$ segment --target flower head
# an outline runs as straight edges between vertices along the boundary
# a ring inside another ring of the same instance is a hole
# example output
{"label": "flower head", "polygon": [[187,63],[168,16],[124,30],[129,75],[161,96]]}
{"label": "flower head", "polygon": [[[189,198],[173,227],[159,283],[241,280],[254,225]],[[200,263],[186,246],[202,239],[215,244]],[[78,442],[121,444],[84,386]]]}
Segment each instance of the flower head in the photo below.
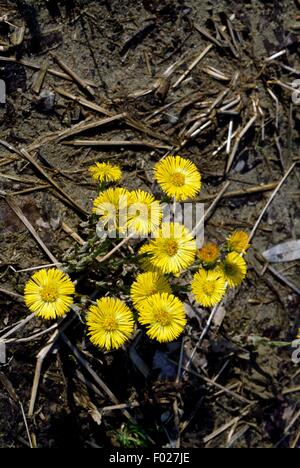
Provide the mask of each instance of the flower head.
{"label": "flower head", "polygon": [[161,342],[169,342],[176,339],[182,332],[186,324],[186,316],[183,303],[177,298],[174,295],[166,293],[158,293],[141,302],[138,320],[141,324],[146,326],[147,330],[147,333],[151,339],[155,339]]}
{"label": "flower head", "polygon": [[35,273],[27,283],[24,292],[24,299],[27,307],[39,317],[46,319],[53,319],[64,316],[70,309],[73,303],[72,296],[75,292],[75,288],[70,278],[63,272],[57,269],[42,269]]}
{"label": "flower head", "polygon": [[205,264],[209,266],[215,264],[219,258],[220,256],[220,251],[218,246],[214,243],[207,243],[198,251],[198,255],[200,260]]}
{"label": "flower head", "polygon": [[196,242],[186,227],[178,223],[162,223],[157,239],[152,239],[139,251],[148,255],[153,265],[158,268],[164,273],[172,273],[176,274],[192,265],[195,258],[196,250]]}
{"label": "flower head", "polygon": [[171,288],[169,283],[165,277],[161,274],[157,272],[150,272],[139,274],[134,282],[131,287],[131,292],[130,290],[132,300],[137,310],[138,310],[142,302],[155,294],[164,292],[171,293]]}
{"label": "flower head", "polygon": [[151,258],[148,254],[150,253],[151,248],[149,244],[145,244],[139,249],[138,253],[140,257],[139,259],[139,263],[141,268],[144,272],[155,272],[159,273],[163,276],[163,271],[159,268],[153,265],[152,261],[151,263]]}
{"label": "flower head", "polygon": [[184,201],[189,198],[193,198],[200,192],[201,186],[201,176],[195,164],[189,160],[183,158],[179,156],[169,156],[155,165],[154,177],[167,195],[179,201]]}
{"label": "flower head", "polygon": [[227,240],[227,247],[230,252],[236,252],[241,254],[246,252],[250,246],[249,242],[249,238],[248,234],[244,231],[235,231]]}
{"label": "flower head", "polygon": [[192,283],[192,291],[198,303],[205,307],[212,307],[220,302],[224,295],[226,290],[226,285],[224,277],[220,273],[216,271],[207,271],[204,269],[200,269],[194,276]]}
{"label": "flower head", "polygon": [[247,272],[247,266],[245,261],[239,254],[235,252],[230,252],[226,257],[221,263],[218,269],[222,274],[224,278],[230,287],[235,287],[240,285],[243,281],[246,276]]}
{"label": "flower head", "polygon": [[132,192],[131,191],[130,204],[128,210],[128,221],[127,225],[130,232],[136,233],[140,235],[146,235],[157,230],[161,221],[162,217],[162,210],[159,201],[155,200],[154,196],[151,194],[142,190],[137,190]]}
{"label": "flower head", "polygon": [[128,340],[133,331],[134,325],[134,320],[133,315],[129,308],[121,300],[109,297],[104,297],[96,301],[96,305],[91,306],[87,314],[88,333],[93,344],[101,348],[108,350],[120,347]]}
{"label": "flower head", "polygon": [[117,181],[121,179],[122,173],[120,167],[109,163],[101,163],[97,162],[97,163],[89,168],[90,173],[92,177],[96,182],[100,181],[101,182],[113,182]]}
{"label": "flower head", "polygon": [[117,229],[121,231],[126,229],[127,217],[127,208],[130,201],[130,193],[127,189],[116,187],[118,188],[110,188],[101,193],[94,201],[93,212],[98,215],[103,226],[110,231]]}

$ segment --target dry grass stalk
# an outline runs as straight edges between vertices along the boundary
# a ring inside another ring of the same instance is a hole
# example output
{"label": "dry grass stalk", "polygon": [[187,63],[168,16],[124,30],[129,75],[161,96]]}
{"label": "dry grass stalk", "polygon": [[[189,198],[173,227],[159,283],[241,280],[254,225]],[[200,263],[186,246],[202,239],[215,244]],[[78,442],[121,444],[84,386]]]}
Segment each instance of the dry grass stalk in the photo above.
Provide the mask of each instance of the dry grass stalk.
{"label": "dry grass stalk", "polygon": [[[8,62],[17,63],[37,71],[41,70],[42,66],[34,64],[31,63],[25,60],[19,60],[15,58],[11,57],[8,57],[0,56],[0,62]],[[63,73],[58,70],[52,68],[48,68],[46,73],[49,73],[57,77],[68,81],[72,81],[72,78],[67,74]],[[90,86],[97,86],[92,82],[88,80],[84,81]]]}
{"label": "dry grass stalk", "polygon": [[33,226],[25,216],[22,211],[17,205],[11,197],[7,196],[5,199],[7,203],[26,227],[37,243],[50,260],[54,263],[57,263],[57,260],[50,251],[44,243]]}
{"label": "dry grass stalk", "polygon": [[62,70],[66,72],[66,74],[70,76],[74,82],[76,82],[79,86],[81,88],[86,91],[89,95],[93,97],[95,96],[95,92],[92,87],[88,84],[87,85],[86,80],[85,80],[79,77],[77,73],[72,70],[62,59],[55,54],[54,53],[50,53],[51,56],[55,62],[59,65]]}
{"label": "dry grass stalk", "polygon": [[65,145],[74,146],[88,146],[111,147],[115,146],[120,147],[145,146],[154,149],[165,149],[169,150],[173,147],[168,146],[145,141],[143,140],[130,140],[132,141],[124,140],[75,140],[68,142],[64,142]]}
{"label": "dry grass stalk", "polygon": [[47,72],[48,66],[49,66],[47,61],[45,61],[37,74],[36,78],[32,87],[34,93],[39,94],[43,85]]}
{"label": "dry grass stalk", "polygon": [[[226,193],[222,196],[225,198],[231,198],[244,196],[265,192],[270,191],[272,190],[278,186],[278,182],[274,182],[272,183],[256,186],[248,189],[238,190]],[[211,195],[207,195],[202,197],[197,201],[202,202],[207,202],[213,200],[216,196],[217,195],[213,194]]]}

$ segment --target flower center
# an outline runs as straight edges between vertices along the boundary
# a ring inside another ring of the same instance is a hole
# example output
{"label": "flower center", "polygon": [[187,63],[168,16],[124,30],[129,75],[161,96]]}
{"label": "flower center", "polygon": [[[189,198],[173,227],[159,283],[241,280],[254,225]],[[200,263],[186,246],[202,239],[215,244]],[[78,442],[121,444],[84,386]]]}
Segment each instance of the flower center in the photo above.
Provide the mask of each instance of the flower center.
{"label": "flower center", "polygon": [[166,241],[165,246],[166,251],[168,255],[169,256],[173,256],[177,254],[178,250],[178,244],[176,240],[175,240],[170,239]]}
{"label": "flower center", "polygon": [[171,183],[177,187],[181,187],[185,185],[185,176],[181,173],[174,173],[171,177]]}
{"label": "flower center", "polygon": [[201,260],[207,262],[212,262],[216,260],[218,258],[219,252],[217,247],[212,245],[208,245],[210,246],[206,246],[201,249],[200,248],[199,255]]}
{"label": "flower center", "polygon": [[213,295],[215,289],[215,285],[214,282],[207,282],[203,284],[203,290],[205,294],[209,296]]}
{"label": "flower center", "polygon": [[169,314],[166,310],[160,309],[162,310],[155,311],[154,314],[155,321],[158,322],[159,325],[163,326],[167,326],[171,324],[171,319]]}
{"label": "flower center", "polygon": [[40,295],[41,294],[42,301],[49,302],[55,302],[58,298],[58,290],[57,286],[51,283],[46,285],[42,288]]}
{"label": "flower center", "polygon": [[115,331],[118,329],[118,324],[117,320],[113,317],[106,317],[103,321],[103,328],[106,332],[110,332]]}
{"label": "flower center", "polygon": [[156,287],[153,285],[154,286],[149,285],[148,288],[146,285],[142,299],[143,301],[146,298],[150,297],[157,293],[158,292]]}
{"label": "flower center", "polygon": [[225,263],[224,268],[225,274],[229,276],[230,277],[234,277],[238,272],[239,271],[236,265],[228,263]]}

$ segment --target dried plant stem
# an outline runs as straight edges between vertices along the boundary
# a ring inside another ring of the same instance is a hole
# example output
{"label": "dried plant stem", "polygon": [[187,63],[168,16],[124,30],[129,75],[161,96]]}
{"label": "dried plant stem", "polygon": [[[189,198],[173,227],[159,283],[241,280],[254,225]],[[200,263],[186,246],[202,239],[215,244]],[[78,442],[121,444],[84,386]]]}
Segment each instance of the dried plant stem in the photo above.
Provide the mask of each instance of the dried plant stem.
{"label": "dried plant stem", "polygon": [[183,374],[188,371],[192,362],[194,358],[195,354],[201,345],[205,337],[208,332],[213,321],[219,309],[219,307],[223,305],[223,300],[222,302],[216,305],[212,310],[205,326],[193,350],[185,367],[184,372]]}
{"label": "dried plant stem", "polygon": [[51,186],[53,186],[58,193],[64,200],[69,206],[71,206],[74,211],[82,215],[87,216],[90,214],[83,209],[67,194],[64,191],[47,173],[43,167],[38,164],[36,160],[27,152],[25,148],[20,149],[20,150],[3,140],[0,140],[0,144],[11,151],[18,155],[22,158],[25,159],[34,166],[37,171],[46,179]]}
{"label": "dried plant stem", "polygon": [[135,234],[131,234],[125,238],[118,244],[109,252],[105,255],[103,257],[97,256],[96,259],[99,263],[102,263],[107,260],[116,252],[122,247],[131,239],[133,238]]}
{"label": "dried plant stem", "polygon": [[184,74],[180,77],[172,87],[174,89],[176,89],[187,77],[191,72],[197,65],[208,53],[213,47],[212,45],[208,45],[205,50],[201,52],[188,68]]}
{"label": "dried plant stem", "polygon": [[22,416],[23,418],[26,431],[29,443],[31,449],[34,448],[28,424],[24,409],[23,405],[21,401],[19,401],[19,403],[21,410]]}
{"label": "dried plant stem", "polygon": [[14,292],[1,288],[0,289],[0,293],[3,294],[7,295],[19,300],[23,300],[23,296],[20,295]]}
{"label": "dried plant stem", "polygon": [[[249,404],[253,402],[247,399],[235,392],[227,388],[220,384],[219,384],[214,380],[210,379],[207,377],[201,374],[200,373],[187,368],[185,365],[182,370],[186,370],[189,373],[194,375],[200,379],[204,381],[210,386],[214,387],[220,390],[238,400],[243,403]],[[171,360],[169,360],[173,363],[175,363],[175,361]]]}
{"label": "dried plant stem", "polygon": [[40,380],[43,363],[46,357],[49,353],[53,351],[57,344],[57,340],[59,339],[61,335],[66,329],[73,321],[76,316],[75,315],[69,319],[64,320],[57,326],[60,326],[53,334],[50,338],[47,345],[41,349],[37,356],[37,359],[33,383],[30,400],[28,413],[28,417],[32,417],[34,413],[34,409],[37,396],[38,388]]}
{"label": "dried plant stem", "polygon": [[56,330],[49,340],[47,345],[38,353],[33,384],[32,388],[30,401],[29,405],[28,416],[30,418],[33,416],[35,404],[37,396],[38,389],[41,373],[43,362],[46,357],[56,344],[56,342],[59,336],[59,330]]}
{"label": "dried plant stem", "polygon": [[20,339],[14,338],[10,339],[5,341],[6,344],[13,343],[23,343],[35,340],[45,335],[54,330],[58,327],[58,324],[55,324],[40,332],[38,332],[27,337],[23,338],[18,338]]}
{"label": "dried plant stem", "polygon": [[267,90],[273,100],[274,100],[276,108],[276,113],[275,124],[277,131],[279,127],[279,100],[272,90],[268,88],[267,89]]}
{"label": "dried plant stem", "polygon": [[[194,28],[207,39],[211,41],[214,44],[219,47],[224,47],[224,44],[211,35],[207,30],[196,23],[194,23]],[[225,31],[225,28],[224,29]]]}
{"label": "dried plant stem", "polygon": [[64,231],[65,232],[75,240],[78,244],[82,246],[86,244],[86,243],[71,227],[64,222],[63,221],[61,226]]}
{"label": "dried plant stem", "polygon": [[57,259],[56,259],[44,243],[33,226],[25,216],[21,210],[16,204],[12,198],[7,196],[5,199],[7,203],[26,227],[31,234],[34,238],[37,243],[48,257],[53,263],[58,263]]}
{"label": "dried plant stem", "polygon": [[226,148],[226,153],[228,154],[230,153],[232,137],[233,125],[233,120],[231,120],[229,124],[228,134],[228,138]]}
{"label": "dried plant stem", "polygon": [[22,328],[30,321],[36,316],[35,313],[33,313],[29,315],[14,327],[5,334],[2,336],[0,338],[1,341],[5,340],[10,336],[13,334],[14,334]]}
{"label": "dried plant stem", "polygon": [[203,223],[214,210],[216,206],[227,190],[230,184],[230,182],[227,182],[221,190],[215,198],[214,196],[214,202],[213,202],[205,213],[203,217],[200,219],[195,227],[192,232],[192,235],[195,236]]}
{"label": "dried plant stem", "polygon": [[40,70],[37,74],[37,76],[35,80],[32,88],[34,92],[34,93],[39,94],[43,85],[47,72],[48,66],[49,66],[47,61],[45,61]]}
{"label": "dried plant stem", "polygon": [[285,55],[287,53],[287,49],[285,49],[281,51],[277,53],[276,53],[269,57],[265,59],[266,62],[270,62],[274,60],[275,60],[283,55]]}
{"label": "dried plant stem", "polygon": [[231,422],[226,423],[220,427],[208,436],[207,436],[202,440],[206,444],[212,440],[216,437],[232,427],[251,411],[251,410],[255,405],[257,403],[251,403],[240,413],[241,414],[230,421]]}
{"label": "dried plant stem", "polygon": [[[92,377],[100,388],[110,399],[115,405],[119,405],[120,403],[119,401],[113,393],[105,383],[96,373],[90,366],[88,362],[86,361],[78,350],[70,341],[64,333],[61,333],[61,337],[65,343],[72,351],[74,355],[81,364],[88,372]],[[135,423],[135,421],[126,409],[120,409],[126,418]]]}
{"label": "dried plant stem", "polygon": [[270,271],[270,273],[287,286],[293,291],[300,296],[300,289],[294,284],[287,279],[284,275],[279,272],[274,268],[268,265],[266,269]]}
{"label": "dried plant stem", "polygon": [[[86,99],[68,92],[61,88],[55,88],[55,91],[66,98],[72,100],[89,109],[100,113],[105,115],[109,117],[114,117],[114,113],[107,110],[102,107],[91,102]],[[139,131],[159,140],[164,141],[170,144],[170,138],[149,128],[140,122],[127,115],[125,119],[127,125]]]}
{"label": "dried plant stem", "polygon": [[[231,198],[244,196],[263,192],[270,191],[277,187],[278,186],[278,182],[274,182],[268,184],[260,185],[243,190],[240,190],[224,193],[223,198]],[[200,202],[207,202],[215,199],[216,195],[212,194],[213,195],[208,195],[203,197],[198,200]]]}
{"label": "dried plant stem", "polygon": [[[6,57],[0,56],[0,62],[11,62],[20,64],[37,71],[41,70],[42,66],[34,64],[31,63],[25,60],[19,60],[15,58],[10,57]],[[68,81],[72,81],[72,78],[67,74],[61,72],[52,68],[47,68],[47,73],[49,73],[57,77]],[[95,83],[88,81],[90,80],[84,80],[87,85],[95,87]]]}
{"label": "dried plant stem", "polygon": [[[223,150],[227,145],[228,139],[226,139],[226,141],[221,144],[212,154],[214,156],[215,156]],[[235,138],[237,135],[238,134],[238,130],[237,130],[232,134],[232,138]]]}
{"label": "dried plant stem", "polygon": [[126,113],[122,113],[114,116],[105,118],[100,120],[89,122],[91,123],[86,123],[82,125],[76,125],[70,129],[65,131],[57,137],[54,139],[59,142],[68,137],[73,136],[88,130],[98,128],[102,126],[113,122],[116,121],[124,119],[126,115]]}
{"label": "dried plant stem", "polygon": [[168,146],[145,141],[143,140],[87,140],[76,140],[72,141],[63,143],[70,146],[88,146],[111,147],[115,146],[120,147],[143,146],[155,149],[163,149],[170,150],[172,146]]}
{"label": "dried plant stem", "polygon": [[80,88],[84,89],[87,93],[93,97],[95,96],[95,92],[90,85],[87,84],[86,81],[81,78],[59,57],[57,55],[50,52],[50,54],[53,59],[60,67],[63,70],[72,78],[72,80],[78,84]]}
{"label": "dried plant stem", "polygon": [[107,116],[112,117],[113,113],[102,107],[89,101],[86,99],[80,96],[76,96],[71,93],[67,92],[63,88],[55,88],[55,92],[68,99],[70,99],[87,108],[91,110],[93,110]]}
{"label": "dried plant stem", "polygon": [[286,173],[282,179],[278,184],[261,213],[252,230],[250,236],[250,241],[253,239],[260,224],[266,212],[284,183],[294,169],[297,163],[296,161],[289,169]]}
{"label": "dried plant stem", "polygon": [[243,137],[245,135],[255,122],[257,118],[257,115],[254,115],[249,121],[246,125],[240,132],[237,137],[231,154],[228,160],[226,171],[227,174],[231,168],[233,162],[241,140]]}
{"label": "dried plant stem", "polygon": [[[39,269],[48,268],[50,268],[55,266],[59,266],[62,264],[58,262],[49,264],[43,265],[41,265],[24,269],[19,270],[15,270],[15,268],[11,266],[9,267],[16,273],[20,273],[24,272],[35,271]],[[22,296],[21,296],[19,297],[24,297]]]}
{"label": "dried plant stem", "polygon": [[46,185],[38,185],[34,187],[29,188],[22,190],[17,191],[9,193],[10,196],[13,196],[22,195],[38,191],[41,191],[52,187],[48,184],[44,184]]}

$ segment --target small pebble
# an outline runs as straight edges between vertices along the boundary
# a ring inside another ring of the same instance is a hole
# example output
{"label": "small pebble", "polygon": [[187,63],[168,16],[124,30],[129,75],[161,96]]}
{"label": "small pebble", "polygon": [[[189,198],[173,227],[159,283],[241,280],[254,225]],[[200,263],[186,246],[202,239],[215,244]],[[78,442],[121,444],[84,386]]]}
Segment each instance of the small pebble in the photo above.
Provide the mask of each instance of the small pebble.
{"label": "small pebble", "polygon": [[44,90],[40,93],[38,103],[38,107],[41,112],[49,113],[53,111],[55,103],[55,93],[51,91],[47,90]]}

